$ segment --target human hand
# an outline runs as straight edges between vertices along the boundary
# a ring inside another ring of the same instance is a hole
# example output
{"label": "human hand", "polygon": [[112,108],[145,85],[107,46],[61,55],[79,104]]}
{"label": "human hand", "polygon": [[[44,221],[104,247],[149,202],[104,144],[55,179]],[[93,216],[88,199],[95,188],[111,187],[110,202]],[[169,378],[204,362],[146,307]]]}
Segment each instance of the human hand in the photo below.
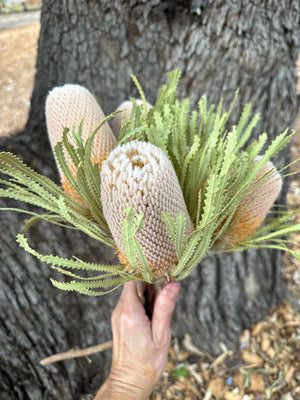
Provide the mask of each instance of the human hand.
{"label": "human hand", "polygon": [[160,376],[166,363],[171,338],[170,323],[175,304],[181,285],[177,282],[171,282],[164,287],[156,299],[153,312],[152,320],[149,319],[141,302],[137,294],[137,281],[132,281],[124,284],[124,288],[119,301],[112,314],[113,346],[113,359],[111,372],[109,377],[97,394],[95,400],[115,399],[122,400],[143,400],[148,398]]}

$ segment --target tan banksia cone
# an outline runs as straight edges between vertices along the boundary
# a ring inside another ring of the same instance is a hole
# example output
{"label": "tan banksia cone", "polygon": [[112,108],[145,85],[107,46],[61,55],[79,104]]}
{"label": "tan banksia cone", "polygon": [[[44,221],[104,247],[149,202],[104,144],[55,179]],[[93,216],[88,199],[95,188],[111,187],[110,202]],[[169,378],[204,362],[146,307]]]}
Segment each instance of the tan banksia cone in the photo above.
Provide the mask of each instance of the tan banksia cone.
{"label": "tan banksia cone", "polygon": [[193,228],[176,174],[170,161],[162,150],[152,144],[144,142],[133,141],[114,149],[104,163],[101,172],[101,197],[104,215],[118,248],[120,261],[126,265],[127,259],[122,238],[121,222],[126,219],[125,208],[129,206],[135,209],[137,213],[144,213],[144,225],[135,236],[141,245],[155,279],[165,276],[174,268],[178,261],[175,250],[161,218],[162,211],[169,212],[174,219],[178,213],[184,213],[186,217],[186,236],[192,232]]}
{"label": "tan banksia cone", "polygon": [[[72,130],[73,124],[77,130],[83,118],[82,135],[84,143],[95,128],[105,117],[104,113],[94,97],[86,88],[78,85],[67,84],[63,86],[54,88],[48,95],[46,102],[46,120],[49,138],[52,148],[62,139],[62,133],[65,127]],[[117,142],[107,122],[99,130],[94,139],[92,150],[92,162],[99,165],[100,169],[103,162],[115,146]],[[83,205],[83,201],[77,193],[73,189],[64,176],[59,166],[58,167],[63,187],[67,194],[75,200]],[[69,154],[65,154],[71,172],[75,177],[76,169],[68,155]],[[74,141],[70,134],[69,139],[73,145]]]}
{"label": "tan banksia cone", "polygon": [[[129,120],[132,110],[132,102],[129,100],[122,102],[117,109],[118,110],[124,110],[123,112],[118,114],[114,117],[113,126],[113,131],[116,137],[118,137],[121,129],[122,121],[123,117],[125,122]],[[136,101],[137,105],[142,105],[143,101],[141,99],[137,99]],[[147,102],[147,113],[153,106],[149,103]]]}
{"label": "tan banksia cone", "polygon": [[[249,188],[249,193],[240,203],[234,215],[229,229],[226,234],[219,239],[218,245],[224,248],[236,246],[243,242],[247,239],[259,228],[280,192],[282,185],[282,180],[273,163],[269,161],[266,164],[259,173]],[[260,182],[258,180],[267,174],[269,175]],[[257,157],[255,164],[261,158]]]}

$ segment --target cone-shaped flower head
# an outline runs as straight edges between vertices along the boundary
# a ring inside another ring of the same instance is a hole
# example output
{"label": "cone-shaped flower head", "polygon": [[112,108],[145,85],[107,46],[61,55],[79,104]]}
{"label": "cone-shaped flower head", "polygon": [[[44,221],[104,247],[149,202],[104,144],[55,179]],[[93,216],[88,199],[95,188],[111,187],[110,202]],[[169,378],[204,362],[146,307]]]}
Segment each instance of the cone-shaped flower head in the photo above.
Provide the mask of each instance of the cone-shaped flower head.
{"label": "cone-shaped flower head", "polygon": [[178,213],[184,213],[186,217],[186,236],[192,232],[193,228],[176,174],[170,161],[162,150],[152,144],[145,142],[133,141],[114,149],[104,163],[101,172],[101,197],[104,215],[120,252],[119,257],[121,262],[126,264],[127,262],[122,236],[121,222],[126,219],[125,209],[128,205],[135,209],[137,213],[144,213],[144,224],[136,236],[143,250],[154,277],[158,279],[171,271],[178,262],[174,248],[161,217],[163,211],[170,213],[174,219]]}
{"label": "cone-shaped flower head", "polygon": [[[280,192],[282,185],[282,180],[273,163],[269,161],[264,166],[253,181],[248,190],[249,194],[241,201],[234,215],[231,225],[225,235],[220,238],[221,247],[225,248],[238,245],[238,244],[243,242],[253,234],[260,226]],[[257,157],[255,163],[257,163],[261,157]],[[265,178],[261,178],[266,174],[267,174]]]}
{"label": "cone-shaped flower head", "polygon": [[[113,131],[116,137],[118,137],[121,129],[122,121],[123,117],[125,122],[129,120],[132,110],[133,105],[131,101],[129,100],[125,100],[127,101],[122,102],[117,109],[118,110],[124,110],[123,112],[118,114],[114,117],[113,126]],[[146,102],[147,108],[147,112],[153,107],[151,103]],[[143,103],[142,99],[137,99],[136,101],[137,105],[142,105]]]}
{"label": "cone-shaped flower head", "polygon": [[[54,88],[48,95],[46,102],[46,120],[49,138],[52,148],[62,139],[62,133],[65,127],[71,129],[74,124],[77,130],[83,118],[82,133],[82,137],[84,143],[95,128],[105,117],[104,113],[94,97],[87,89],[79,85],[67,84],[63,86]],[[94,140],[92,150],[92,163],[98,163],[100,169],[104,159],[105,159],[115,146],[117,142],[107,122],[99,130]],[[68,194],[75,199],[76,194],[63,175],[59,165],[58,167],[61,177],[63,187]],[[76,169],[68,155],[69,154],[65,154],[66,159],[73,175],[76,175]],[[74,141],[70,134],[69,139],[73,145]]]}

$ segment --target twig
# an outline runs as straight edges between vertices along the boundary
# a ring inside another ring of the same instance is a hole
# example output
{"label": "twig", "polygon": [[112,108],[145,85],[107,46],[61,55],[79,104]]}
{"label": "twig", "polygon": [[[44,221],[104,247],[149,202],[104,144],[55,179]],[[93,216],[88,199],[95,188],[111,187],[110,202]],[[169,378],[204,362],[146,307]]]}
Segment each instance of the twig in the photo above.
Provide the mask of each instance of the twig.
{"label": "twig", "polygon": [[210,367],[211,369],[215,369],[218,365],[222,364],[225,360],[233,355],[233,352],[230,350],[226,350],[226,351],[217,357],[212,363]]}
{"label": "twig", "polygon": [[209,359],[210,363],[214,361],[214,358],[208,353],[204,351],[197,348],[192,342],[191,337],[189,334],[185,334],[183,342],[183,345],[188,352],[194,354],[195,354],[201,357],[205,357]]}
{"label": "twig", "polygon": [[209,387],[206,391],[205,396],[204,395],[203,400],[210,400],[212,396],[212,391]]}
{"label": "twig", "polygon": [[84,349],[76,350],[72,349],[66,352],[55,354],[51,356],[41,360],[40,363],[41,365],[45,365],[64,360],[74,358],[81,357],[98,352],[103,351],[112,347],[113,342],[111,339],[110,341],[94,346],[89,347]]}

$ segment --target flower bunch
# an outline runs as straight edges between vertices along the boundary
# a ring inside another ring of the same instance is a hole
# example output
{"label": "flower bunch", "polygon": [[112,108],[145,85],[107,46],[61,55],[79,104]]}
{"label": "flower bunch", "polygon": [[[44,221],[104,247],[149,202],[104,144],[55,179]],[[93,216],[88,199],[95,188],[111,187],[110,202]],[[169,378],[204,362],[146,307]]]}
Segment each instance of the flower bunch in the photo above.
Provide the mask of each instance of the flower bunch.
{"label": "flower bunch", "polygon": [[[287,129],[267,146],[267,135],[263,134],[251,143],[251,136],[259,118],[258,114],[250,118],[251,104],[246,104],[236,125],[228,128],[228,121],[234,102],[229,110],[224,110],[222,103],[208,107],[205,94],[199,101],[198,110],[191,110],[188,98],[180,101],[175,97],[180,74],[177,69],[169,73],[169,84],[160,88],[155,105],[148,104],[137,79],[133,77],[141,99],[123,103],[118,110],[106,118],[94,97],[88,90],[78,85],[67,85],[51,90],[46,101],[46,118],[49,137],[54,153],[61,179],[61,186],[38,174],[10,153],[0,153],[0,171],[11,178],[2,181],[7,187],[0,190],[0,196],[9,197],[42,207],[47,212],[43,214],[27,211],[32,216],[25,224],[26,229],[40,219],[74,229],[78,229],[115,249],[121,263],[116,265],[100,265],[77,259],[66,259],[52,255],[41,255],[30,247],[24,235],[18,235],[18,242],[27,251],[55,267],[62,273],[72,277],[71,281],[52,281],[55,286],[65,290],[76,290],[84,294],[99,295],[110,291],[129,280],[138,280],[153,283],[159,280],[177,280],[186,278],[208,253],[239,251],[252,247],[257,248],[263,247],[287,250],[300,260],[300,255],[287,248],[284,235],[300,230],[300,224],[294,224],[290,221],[299,210],[292,212],[282,210],[275,217],[265,218],[282,187],[281,171],[277,171],[270,159],[292,139]],[[87,272],[87,276],[78,275],[74,270]],[[108,121],[114,118],[112,131]],[[90,272],[99,274],[91,277]]]}

